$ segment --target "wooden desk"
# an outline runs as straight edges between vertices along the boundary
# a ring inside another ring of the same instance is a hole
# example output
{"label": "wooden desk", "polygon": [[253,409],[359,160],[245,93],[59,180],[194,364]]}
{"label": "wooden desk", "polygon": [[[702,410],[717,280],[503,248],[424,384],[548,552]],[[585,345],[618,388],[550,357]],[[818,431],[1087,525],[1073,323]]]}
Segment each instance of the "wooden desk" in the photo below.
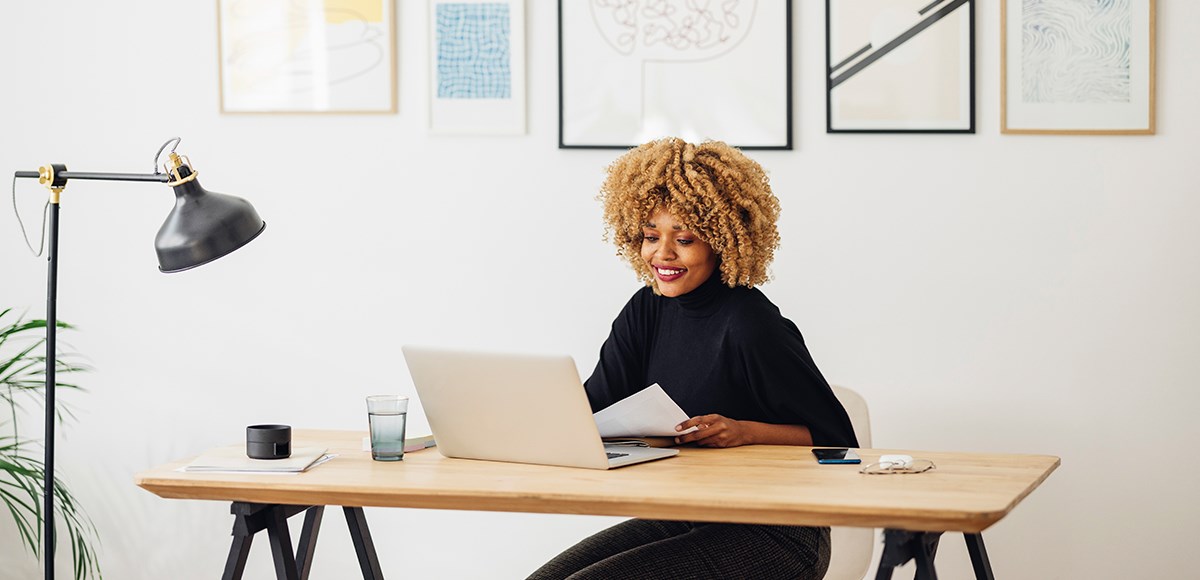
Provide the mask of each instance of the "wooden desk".
{"label": "wooden desk", "polygon": [[[175,462],[135,475],[136,484],[163,498],[233,501],[244,513],[243,531],[254,526],[253,516],[270,532],[269,519],[281,520],[310,506],[395,507],[624,516],[643,518],[796,525],[873,527],[890,529],[887,549],[926,552],[929,575],[938,532],[959,531],[979,539],[979,533],[1005,516],[1059,465],[1059,458],[1050,456],[861,449],[864,464],[874,462],[882,453],[903,453],[936,462],[936,470],[916,475],[862,475],[857,465],[817,465],[807,447],[751,446],[728,449],[685,448],[674,458],[606,471],[443,458],[434,448],[406,455],[403,462],[375,462],[361,448],[362,432],[297,430],[293,436],[295,446],[326,446],[339,457],[302,475],[284,476],[186,473],[175,471],[187,461]],[[268,517],[252,515],[252,507],[298,506]],[[367,530],[360,511],[346,510],[352,526]],[[316,532],[308,546],[301,537],[301,559],[310,558]],[[285,554],[276,569],[282,579],[290,567]],[[235,520],[235,543],[230,556],[234,560],[239,527]],[[912,553],[920,564],[922,553]]]}

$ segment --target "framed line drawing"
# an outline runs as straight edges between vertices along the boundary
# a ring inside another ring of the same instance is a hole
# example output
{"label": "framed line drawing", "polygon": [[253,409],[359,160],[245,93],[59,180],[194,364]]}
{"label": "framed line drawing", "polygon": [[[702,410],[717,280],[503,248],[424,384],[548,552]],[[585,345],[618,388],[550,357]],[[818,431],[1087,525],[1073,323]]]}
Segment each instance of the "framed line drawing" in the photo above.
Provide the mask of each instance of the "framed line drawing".
{"label": "framed line drawing", "polygon": [[526,102],[524,0],[430,0],[430,65],[429,126],[432,134],[484,135],[491,134],[524,134],[526,130]]}
{"label": "framed line drawing", "polygon": [[559,148],[629,148],[658,137],[675,136],[694,142],[713,139],[746,149],[793,149],[792,120],[791,34],[792,2],[788,0],[567,0],[559,0]]}
{"label": "framed line drawing", "polygon": [[827,112],[827,133],[975,133],[975,0],[826,0]]}
{"label": "framed line drawing", "polygon": [[1001,132],[1032,134],[1155,134],[1155,44],[1156,0],[1001,0]]}
{"label": "framed line drawing", "polygon": [[316,0],[303,3],[290,0],[217,0],[218,53],[221,113],[395,113],[397,109],[395,20],[392,0]]}

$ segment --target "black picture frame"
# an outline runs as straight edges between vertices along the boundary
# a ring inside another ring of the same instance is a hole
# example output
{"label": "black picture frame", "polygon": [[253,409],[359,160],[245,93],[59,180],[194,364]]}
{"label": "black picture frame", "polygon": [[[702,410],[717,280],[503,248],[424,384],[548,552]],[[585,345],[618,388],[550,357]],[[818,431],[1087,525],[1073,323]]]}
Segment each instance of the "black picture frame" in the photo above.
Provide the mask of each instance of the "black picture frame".
{"label": "black picture frame", "polygon": [[[792,1],[762,0],[727,6],[754,6],[753,18],[730,21],[746,23],[744,30],[737,30],[737,42],[720,55],[735,56],[726,60],[711,56],[687,61],[693,71],[699,66],[732,73],[732,79],[715,75],[706,90],[696,90],[695,82],[687,86],[672,84],[668,90],[689,91],[693,101],[676,101],[703,114],[682,113],[657,116],[666,130],[659,133],[647,126],[648,110],[666,110],[653,107],[654,91],[647,88],[647,77],[666,86],[661,65],[673,62],[648,49],[636,64],[641,69],[631,73],[633,64],[618,62],[619,56],[606,57],[602,51],[601,40],[617,52],[630,44],[611,41],[597,16],[592,2],[558,0],[558,149],[628,149],[654,138],[673,136],[690,140],[717,139],[742,149],[793,150],[792,99]],[[629,88],[618,80],[641,73],[641,126],[629,115],[612,114],[601,104],[585,101],[597,92],[610,91],[613,96]],[[641,50],[636,30],[646,34],[647,26],[638,22],[633,36],[623,38],[636,45],[629,50]],[[712,90],[725,92],[706,103],[700,101]],[[764,66],[745,66],[746,62],[755,62],[758,55],[764,56]],[[782,30],[763,33],[763,26],[777,26]],[[732,101],[743,105],[732,109],[722,104]],[[600,60],[602,66],[584,66],[580,64]],[[753,125],[739,125],[738,114]],[[714,110],[720,110],[721,119],[713,121]],[[584,27],[583,18],[594,18]],[[588,41],[575,42],[587,34]],[[779,75],[767,74],[770,67]],[[655,66],[660,72],[647,72]]]}
{"label": "black picture frame", "polygon": [[[976,133],[976,0],[907,0],[899,11],[894,1],[880,2],[880,10],[870,14],[870,23],[861,15],[853,22],[839,22],[838,4],[847,0],[826,0],[826,133]],[[880,42],[862,33],[868,29],[881,36]],[[902,79],[907,70],[920,76]],[[958,44],[958,50],[947,50],[945,44]],[[940,79],[943,85],[919,81]],[[955,84],[953,92],[946,84]]]}

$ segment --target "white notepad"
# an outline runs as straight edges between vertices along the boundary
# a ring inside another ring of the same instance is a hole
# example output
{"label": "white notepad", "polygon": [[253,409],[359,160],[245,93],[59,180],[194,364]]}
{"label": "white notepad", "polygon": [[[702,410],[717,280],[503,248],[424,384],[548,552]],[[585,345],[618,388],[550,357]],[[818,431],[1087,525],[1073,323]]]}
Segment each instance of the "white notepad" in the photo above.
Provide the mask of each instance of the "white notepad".
{"label": "white notepad", "polygon": [[290,458],[269,460],[248,458],[244,444],[211,449],[181,468],[186,472],[233,472],[256,473],[298,473],[303,472],[320,463],[326,455],[327,447],[301,447],[293,449]]}

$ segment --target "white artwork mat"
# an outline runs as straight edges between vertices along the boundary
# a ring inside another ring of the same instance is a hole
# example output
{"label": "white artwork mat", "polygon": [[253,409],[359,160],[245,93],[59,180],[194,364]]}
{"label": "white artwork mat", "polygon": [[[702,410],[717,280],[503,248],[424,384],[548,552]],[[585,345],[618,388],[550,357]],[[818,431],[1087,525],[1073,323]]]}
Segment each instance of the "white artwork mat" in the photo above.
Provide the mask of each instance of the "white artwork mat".
{"label": "white artwork mat", "polygon": [[429,125],[431,134],[455,135],[522,134],[526,133],[526,96],[524,0],[429,0],[430,59],[429,64]]}
{"label": "white artwork mat", "polygon": [[743,147],[791,148],[788,37],[790,33],[789,3],[776,0],[742,0],[734,2],[679,0],[560,0],[560,145],[566,147],[627,147],[665,136],[676,136],[695,143],[710,138]]}
{"label": "white artwork mat", "polygon": [[1148,133],[1153,131],[1153,0],[1111,0],[1085,3],[1072,0],[1006,0],[1004,4],[1005,34],[1004,94],[1006,105],[1003,129],[1007,132],[1123,132]]}
{"label": "white artwork mat", "polygon": [[829,9],[828,59],[830,70],[828,103],[830,131],[969,131],[973,129],[972,2],[965,0],[829,0]]}
{"label": "white artwork mat", "polygon": [[300,3],[289,0],[218,0],[218,19],[221,110],[228,113],[331,112],[395,112],[395,48],[393,3],[387,0],[322,0]]}

